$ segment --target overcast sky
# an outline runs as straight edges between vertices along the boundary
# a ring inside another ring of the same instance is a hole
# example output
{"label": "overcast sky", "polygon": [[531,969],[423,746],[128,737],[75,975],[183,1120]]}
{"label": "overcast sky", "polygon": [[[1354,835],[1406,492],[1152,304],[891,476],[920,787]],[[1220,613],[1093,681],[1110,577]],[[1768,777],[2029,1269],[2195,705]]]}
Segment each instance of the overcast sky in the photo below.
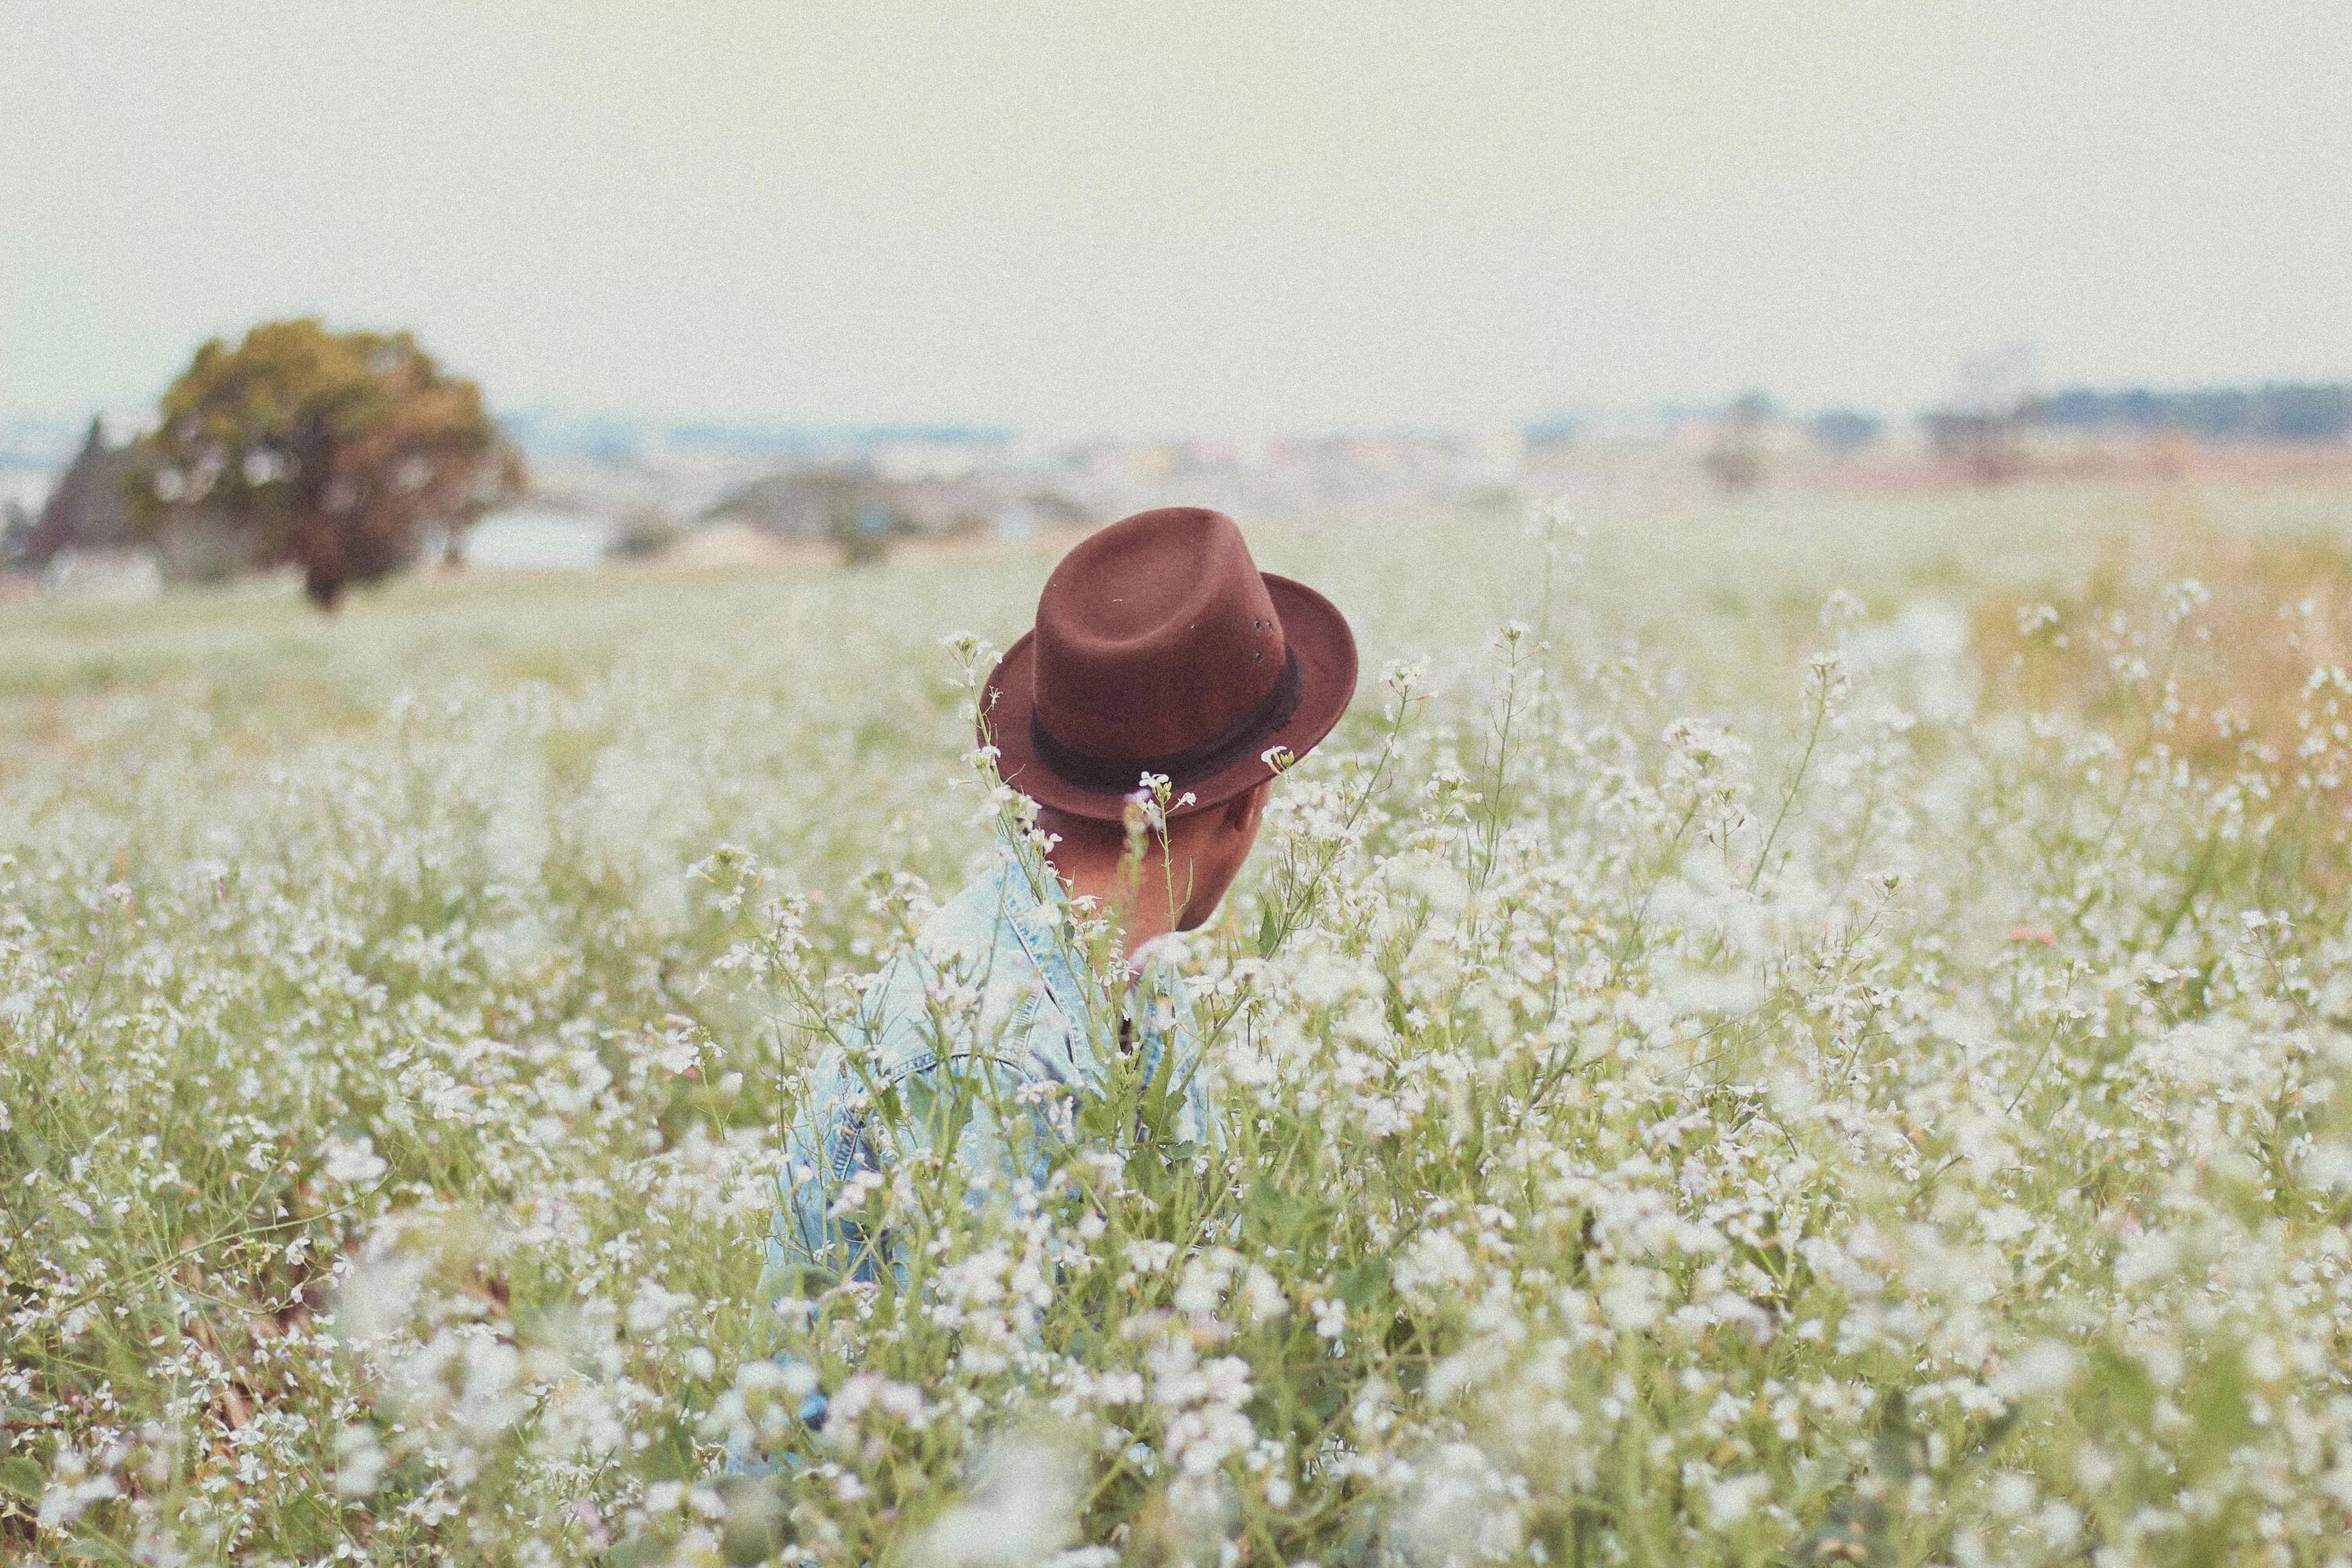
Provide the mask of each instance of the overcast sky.
{"label": "overcast sky", "polygon": [[764,422],[983,421],[1046,432],[1505,425],[1565,406],[1715,400],[1760,384],[1800,408],[1848,400],[1900,413],[1942,395],[1964,355],[2029,342],[2049,385],[2352,376],[2352,24],[2343,0],[1613,3],[1104,4],[293,0],[0,0],[0,412],[146,405],[203,337],[290,311],[415,330],[444,360],[482,379],[496,405]]}

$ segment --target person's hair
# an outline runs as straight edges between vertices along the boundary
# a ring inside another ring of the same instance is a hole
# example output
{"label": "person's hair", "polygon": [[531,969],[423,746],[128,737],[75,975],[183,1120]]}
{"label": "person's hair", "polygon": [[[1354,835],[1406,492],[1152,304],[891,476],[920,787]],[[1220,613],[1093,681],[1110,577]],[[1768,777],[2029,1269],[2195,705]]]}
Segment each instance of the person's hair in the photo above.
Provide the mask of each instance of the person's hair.
{"label": "person's hair", "polygon": [[1085,817],[1058,808],[1039,804],[1035,816],[1035,827],[1051,837],[1076,847],[1109,854],[1124,852],[1125,834],[1122,823]]}
{"label": "person's hair", "polygon": [[[1039,803],[1034,822],[1039,830],[1082,852],[1115,857],[1126,852],[1126,834],[1123,822],[1087,817]],[[1184,837],[1188,825],[1201,827],[1220,817],[1231,821],[1234,813],[1245,810],[1254,792],[1248,791],[1228,802],[1173,818],[1170,824],[1170,837]],[[1148,838],[1156,841],[1158,834],[1149,834]]]}

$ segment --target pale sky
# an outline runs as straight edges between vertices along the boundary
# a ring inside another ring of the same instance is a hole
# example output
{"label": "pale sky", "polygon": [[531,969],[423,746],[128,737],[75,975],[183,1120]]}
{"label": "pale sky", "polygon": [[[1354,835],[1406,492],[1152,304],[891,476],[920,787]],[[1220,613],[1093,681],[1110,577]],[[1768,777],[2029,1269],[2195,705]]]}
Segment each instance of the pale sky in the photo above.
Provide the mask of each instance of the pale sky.
{"label": "pale sky", "polygon": [[424,0],[0,0],[0,414],[147,405],[203,337],[280,313],[415,330],[446,362],[481,379],[496,405],[778,423],[974,421],[1053,433],[1506,425],[1563,407],[1718,399],[1759,384],[1799,408],[1847,401],[1902,413],[1943,395],[1963,356],[2028,342],[2047,385],[2352,376],[2352,12],[2342,0],[1475,4],[887,4]]}

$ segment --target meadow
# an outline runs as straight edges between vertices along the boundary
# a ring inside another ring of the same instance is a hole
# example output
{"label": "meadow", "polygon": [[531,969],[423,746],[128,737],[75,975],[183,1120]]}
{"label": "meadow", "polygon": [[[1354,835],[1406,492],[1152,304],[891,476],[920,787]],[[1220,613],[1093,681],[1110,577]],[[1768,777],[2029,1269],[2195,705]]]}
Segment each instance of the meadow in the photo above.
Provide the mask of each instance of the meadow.
{"label": "meadow", "polygon": [[971,675],[1025,626],[1049,550],[745,577],[435,578],[359,597],[332,620],[267,594],[0,610],[0,1553],[21,1563],[967,1563],[2352,1564],[2352,494],[2171,486],[1862,499],[1781,496],[1656,511],[1244,520],[1262,564],[1323,586],[1358,625],[1365,679],[1343,729],[1282,784],[1255,865],[1214,926],[1182,942],[1223,1142],[1173,1147],[1117,1099],[1037,1184],[919,1162],[856,1201],[906,1243],[903,1278],[799,1281],[766,1301],[762,1254],[798,1086],[874,973],[1006,833],[1013,807],[971,754]]}

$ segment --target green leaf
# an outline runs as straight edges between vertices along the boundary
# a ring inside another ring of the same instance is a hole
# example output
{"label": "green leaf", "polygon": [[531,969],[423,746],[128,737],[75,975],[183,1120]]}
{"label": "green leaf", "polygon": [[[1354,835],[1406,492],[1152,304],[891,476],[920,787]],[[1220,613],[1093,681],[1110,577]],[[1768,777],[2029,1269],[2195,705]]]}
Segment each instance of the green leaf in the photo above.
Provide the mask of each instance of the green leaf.
{"label": "green leaf", "polygon": [[1386,1258],[1375,1257],[1340,1273],[1337,1281],[1339,1295],[1349,1306],[1361,1308],[1389,1289],[1391,1277],[1391,1265]]}
{"label": "green leaf", "polygon": [[1252,1184],[1246,1208],[1250,1217],[1263,1232],[1271,1234],[1282,1230],[1301,1207],[1297,1199],[1284,1186],[1262,1174]]}
{"label": "green leaf", "polygon": [[1898,1484],[1907,1482],[1924,1465],[1924,1446],[1910,1414],[1906,1391],[1898,1387],[1888,1392],[1881,1402],[1878,1430],[1873,1442],[1877,1468]]}
{"label": "green leaf", "polygon": [[699,1476],[701,1469],[691,1432],[683,1422],[671,1422],[660,1430],[644,1458],[645,1473],[660,1479],[693,1480]]}
{"label": "green leaf", "polygon": [[721,1533],[720,1551],[724,1561],[734,1568],[770,1561],[785,1544],[786,1504],[777,1481],[767,1479],[729,1476],[717,1484],[727,1505],[727,1520]]}
{"label": "green leaf", "polygon": [[0,1461],[0,1492],[5,1492],[28,1501],[37,1502],[46,1489],[48,1474],[39,1462],[28,1457],[18,1456]]}
{"label": "green leaf", "polygon": [[648,1568],[665,1555],[666,1544],[658,1536],[638,1535],[619,1542],[606,1553],[604,1561],[613,1568]]}

